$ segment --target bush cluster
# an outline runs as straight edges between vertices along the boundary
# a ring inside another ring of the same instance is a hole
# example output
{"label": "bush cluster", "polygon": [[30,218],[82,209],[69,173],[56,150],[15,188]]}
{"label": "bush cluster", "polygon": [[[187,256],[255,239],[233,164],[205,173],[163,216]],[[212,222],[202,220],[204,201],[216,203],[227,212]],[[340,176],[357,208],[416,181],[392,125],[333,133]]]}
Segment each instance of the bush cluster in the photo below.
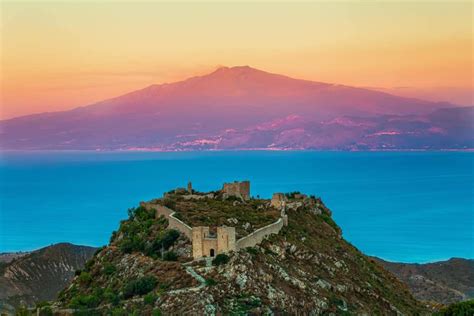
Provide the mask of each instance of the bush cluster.
{"label": "bush cluster", "polygon": [[165,230],[159,231],[160,234],[153,240],[149,237],[157,234],[153,232],[159,230],[153,225],[166,225],[166,220],[161,217],[157,219],[155,217],[155,212],[142,207],[129,209],[129,220],[121,223],[120,231],[122,238],[118,244],[119,249],[124,253],[141,252],[146,255],[157,258],[163,249],[165,251],[171,247],[181,234],[176,230]]}
{"label": "bush cluster", "polygon": [[94,294],[89,294],[91,295],[78,295],[72,298],[70,303],[70,307],[78,309],[83,308],[94,308],[98,306],[100,302],[100,297]]}
{"label": "bush cluster", "polygon": [[474,299],[473,299],[462,302],[456,303],[450,305],[438,312],[433,315],[440,316],[469,316],[474,315]]}
{"label": "bush cluster", "polygon": [[163,256],[163,260],[168,261],[177,261],[178,257],[176,253],[172,251],[168,251],[166,252],[165,252]]}
{"label": "bush cluster", "polygon": [[116,266],[109,262],[105,262],[103,266],[104,267],[103,270],[104,274],[109,275],[111,275],[115,273],[116,271]]}
{"label": "bush cluster", "polygon": [[130,298],[136,295],[143,295],[148,293],[154,289],[158,283],[156,277],[152,276],[147,276],[134,280],[133,280],[126,284],[123,289],[123,296],[125,299]]}
{"label": "bush cluster", "polygon": [[83,271],[79,274],[78,280],[81,285],[88,285],[92,281],[92,277],[89,272]]}
{"label": "bush cluster", "polygon": [[228,263],[229,259],[230,259],[228,255],[224,254],[219,254],[213,259],[212,264],[216,266],[222,265]]}

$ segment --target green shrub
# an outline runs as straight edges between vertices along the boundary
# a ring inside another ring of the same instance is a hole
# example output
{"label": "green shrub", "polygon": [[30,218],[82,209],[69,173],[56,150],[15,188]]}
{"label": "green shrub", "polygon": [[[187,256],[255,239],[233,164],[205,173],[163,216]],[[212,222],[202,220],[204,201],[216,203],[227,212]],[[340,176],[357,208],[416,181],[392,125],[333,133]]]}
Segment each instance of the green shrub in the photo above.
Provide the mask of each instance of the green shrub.
{"label": "green shrub", "polygon": [[159,309],[154,309],[152,312],[152,316],[161,316],[162,314],[161,310]]}
{"label": "green shrub", "polygon": [[144,299],[144,303],[147,305],[154,305],[154,304],[156,301],[158,297],[154,294],[152,293],[148,293],[150,294],[145,295]]}
{"label": "green shrub", "polygon": [[145,221],[149,219],[154,219],[155,217],[155,211],[152,209],[149,210],[144,207],[140,206],[135,208],[130,208],[128,211],[129,219],[132,220],[136,219],[140,221]]}
{"label": "green shrub", "polygon": [[206,281],[205,280],[207,286],[213,286],[217,284],[217,281],[212,278],[207,278]]}
{"label": "green shrub", "polygon": [[156,287],[157,283],[157,279],[153,276],[147,276],[131,281],[125,285],[124,289],[123,290],[123,296],[125,299],[130,298],[136,295],[143,295],[148,293],[154,289]]}
{"label": "green shrub", "polygon": [[103,270],[104,274],[109,275],[111,275],[116,272],[116,267],[112,263],[108,262],[104,264],[104,266]]}
{"label": "green shrub", "polygon": [[16,316],[29,316],[33,314],[25,307],[23,306],[18,307],[20,308],[17,308],[16,312]]}
{"label": "green shrub", "polygon": [[52,304],[48,301],[39,301],[35,303],[35,307],[38,308],[47,307],[45,306],[49,306]]}
{"label": "green shrub", "polygon": [[85,264],[84,270],[86,271],[90,271],[90,270],[94,264],[95,262],[93,257],[92,259],[88,260]]}
{"label": "green shrub", "polygon": [[168,250],[175,242],[179,237],[180,235],[179,231],[172,229],[168,230],[166,230],[162,236],[156,239],[146,251],[147,255],[152,256],[162,252],[162,250]]}
{"label": "green shrub", "polygon": [[107,302],[112,304],[113,305],[118,305],[118,304],[120,301],[119,297],[112,289],[108,288],[104,291],[103,296],[104,300]]}
{"label": "green shrub", "polygon": [[100,298],[94,295],[79,295],[71,299],[71,301],[69,305],[71,308],[94,308],[98,306],[100,302]]}
{"label": "green shrub", "polygon": [[258,250],[254,247],[247,247],[245,248],[248,253],[252,255],[256,255],[258,254]]}
{"label": "green shrub", "polygon": [[46,306],[42,308],[41,307],[39,314],[41,316],[53,316],[53,312],[51,308],[52,307]]}
{"label": "green shrub", "polygon": [[213,259],[212,264],[216,266],[221,265],[228,263],[229,259],[230,259],[228,255],[224,254],[219,254]]}
{"label": "green shrub", "polygon": [[120,250],[124,253],[131,253],[135,251],[143,251],[145,247],[145,242],[141,238],[137,236],[134,236],[130,238],[124,238],[120,244]]}
{"label": "green shrub", "polygon": [[437,313],[433,315],[440,316],[470,316],[474,315],[474,299],[473,299],[466,301],[452,304],[443,309]]}
{"label": "green shrub", "polygon": [[178,257],[176,253],[172,251],[168,251],[166,252],[165,252],[163,256],[163,260],[168,261],[177,261]]}
{"label": "green shrub", "polygon": [[79,283],[82,285],[89,285],[92,280],[92,278],[89,272],[83,271],[82,271],[78,278]]}

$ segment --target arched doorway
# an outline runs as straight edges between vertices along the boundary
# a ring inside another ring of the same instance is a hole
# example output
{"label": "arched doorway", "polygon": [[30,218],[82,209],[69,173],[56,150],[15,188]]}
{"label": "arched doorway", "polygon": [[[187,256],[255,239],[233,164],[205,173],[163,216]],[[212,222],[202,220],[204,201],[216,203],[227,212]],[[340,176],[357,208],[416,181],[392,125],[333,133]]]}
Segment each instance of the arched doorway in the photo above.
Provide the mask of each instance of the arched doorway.
{"label": "arched doorway", "polygon": [[215,250],[214,249],[210,249],[210,257],[214,257],[215,255]]}

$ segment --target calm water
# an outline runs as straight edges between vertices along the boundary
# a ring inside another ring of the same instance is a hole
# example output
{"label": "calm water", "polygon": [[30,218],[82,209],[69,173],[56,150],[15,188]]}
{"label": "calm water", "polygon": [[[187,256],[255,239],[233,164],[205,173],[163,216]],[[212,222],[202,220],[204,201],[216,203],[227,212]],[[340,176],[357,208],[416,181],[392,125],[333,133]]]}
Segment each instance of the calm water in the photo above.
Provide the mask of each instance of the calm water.
{"label": "calm water", "polygon": [[141,201],[161,196],[163,192],[178,186],[185,186],[188,180],[192,181],[195,188],[202,191],[218,189],[223,182],[241,179],[250,179],[252,194],[269,198],[274,191],[299,191],[320,196],[332,210],[336,222],[342,227],[345,238],[366,253],[394,261],[423,262],[458,257],[473,258],[474,153],[430,152],[363,153],[331,152],[216,152],[194,153],[118,153],[68,152],[64,153],[3,153],[0,158],[0,251],[30,250],[61,241],[98,246],[107,243],[111,232],[117,228],[120,220],[126,218],[126,210]]}

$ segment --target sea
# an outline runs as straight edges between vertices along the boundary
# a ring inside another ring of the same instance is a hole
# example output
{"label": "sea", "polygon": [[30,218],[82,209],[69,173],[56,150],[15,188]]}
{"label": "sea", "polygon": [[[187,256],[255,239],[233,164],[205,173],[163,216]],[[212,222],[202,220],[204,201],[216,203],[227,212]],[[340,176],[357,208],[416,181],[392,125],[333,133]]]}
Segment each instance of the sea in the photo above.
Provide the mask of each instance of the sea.
{"label": "sea", "polygon": [[205,152],[98,152],[82,151],[50,152],[0,152],[0,252],[29,251],[60,242],[97,246],[106,245],[112,232],[118,228],[120,221],[127,218],[127,210],[143,201],[159,197],[165,192],[177,187],[185,187],[190,180],[197,191],[220,190],[222,183],[237,180],[251,180],[251,195],[270,198],[273,192],[298,191],[320,197],[333,212],[333,217],[343,231],[343,237],[366,254],[392,261],[422,263],[448,259],[452,257],[474,258],[473,216],[474,212],[474,152],[332,152],[310,151],[227,151]]}

